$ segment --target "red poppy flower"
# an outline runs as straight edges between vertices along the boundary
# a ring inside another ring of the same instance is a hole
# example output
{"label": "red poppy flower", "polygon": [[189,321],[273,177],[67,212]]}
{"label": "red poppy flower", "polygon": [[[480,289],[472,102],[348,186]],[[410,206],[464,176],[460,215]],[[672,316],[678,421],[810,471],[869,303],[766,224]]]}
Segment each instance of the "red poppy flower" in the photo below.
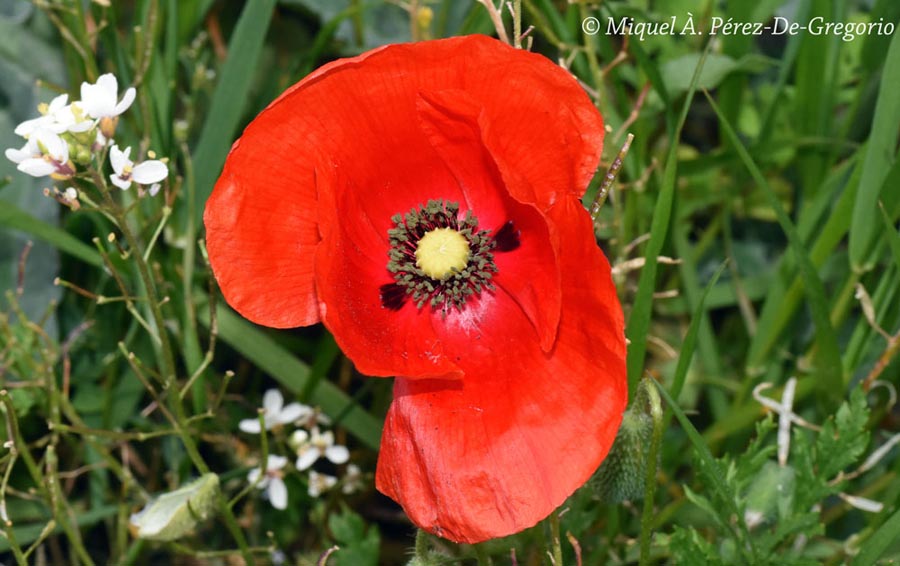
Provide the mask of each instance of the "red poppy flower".
{"label": "red poppy flower", "polygon": [[453,541],[476,542],[523,530],[546,516],[589,478],[611,447],[626,403],[623,319],[607,261],[595,243],[592,222],[579,200],[597,165],[604,135],[602,118],[574,79],[551,61],[480,35],[387,47],[326,65],[289,89],[257,117],[234,146],[205,211],[209,257],[226,300],[249,320],[276,328],[324,323],[362,374],[395,377],[394,400],[387,415],[377,471],[377,488],[403,505],[414,524]]}

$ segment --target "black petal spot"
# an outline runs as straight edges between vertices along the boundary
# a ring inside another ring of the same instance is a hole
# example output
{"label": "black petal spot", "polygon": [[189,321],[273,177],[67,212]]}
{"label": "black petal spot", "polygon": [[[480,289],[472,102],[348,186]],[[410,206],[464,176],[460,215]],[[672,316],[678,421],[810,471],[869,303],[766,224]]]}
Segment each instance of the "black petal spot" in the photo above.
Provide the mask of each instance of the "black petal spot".
{"label": "black petal spot", "polygon": [[380,287],[380,296],[383,307],[393,311],[398,311],[402,308],[406,301],[407,295],[405,288],[395,283],[388,283],[390,284],[385,284]]}
{"label": "black petal spot", "polygon": [[513,221],[510,220],[503,224],[496,232],[493,239],[494,243],[494,250],[501,252],[508,252],[517,249],[520,245],[520,231],[515,228]]}

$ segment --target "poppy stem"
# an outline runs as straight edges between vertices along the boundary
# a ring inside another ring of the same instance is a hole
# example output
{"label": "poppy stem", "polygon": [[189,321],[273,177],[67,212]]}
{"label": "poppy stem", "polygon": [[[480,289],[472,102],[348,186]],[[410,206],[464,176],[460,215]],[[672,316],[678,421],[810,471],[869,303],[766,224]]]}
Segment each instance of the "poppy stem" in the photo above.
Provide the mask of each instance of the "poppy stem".
{"label": "poppy stem", "polygon": [[422,529],[418,529],[416,534],[414,552],[415,557],[423,561],[428,551],[428,537],[426,532]]}
{"label": "poppy stem", "polygon": [[660,397],[658,391],[649,378],[645,378],[640,385],[647,392],[649,411],[653,424],[651,440],[647,455],[647,461],[644,498],[641,522],[640,543],[640,558],[639,565],[643,566],[650,563],[651,532],[654,520],[653,512],[656,487],[656,481],[658,458],[663,430],[663,414]]}
{"label": "poppy stem", "polygon": [[590,214],[593,222],[595,222],[612,186],[616,179],[634,138],[633,134],[629,133],[624,144],[613,161],[602,180],[599,188],[590,208]]}

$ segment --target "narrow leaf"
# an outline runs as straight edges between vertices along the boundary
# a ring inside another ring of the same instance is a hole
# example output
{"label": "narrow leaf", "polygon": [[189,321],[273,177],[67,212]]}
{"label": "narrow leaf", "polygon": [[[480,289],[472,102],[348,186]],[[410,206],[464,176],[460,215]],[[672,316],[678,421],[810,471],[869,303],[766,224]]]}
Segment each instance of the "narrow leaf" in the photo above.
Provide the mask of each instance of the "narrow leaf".
{"label": "narrow leaf", "polygon": [[46,242],[60,250],[87,263],[97,267],[103,267],[102,259],[95,249],[76,238],[67,232],[43,221],[18,208],[9,202],[4,202],[0,209],[0,226],[21,231]]}
{"label": "narrow leaf", "polygon": [[200,219],[205,202],[221,169],[240,123],[250,88],[252,78],[255,73],[276,0],[251,0],[246,3],[229,44],[228,57],[221,70],[221,77],[212,98],[208,118],[205,123],[194,156],[196,167],[196,221]]}
{"label": "narrow leaf", "polygon": [[849,235],[849,248],[851,264],[855,270],[863,270],[869,268],[872,260],[870,256],[878,227],[876,223],[872,221],[884,180],[890,170],[900,134],[897,125],[900,121],[900,96],[897,96],[896,87],[900,82],[900,34],[895,34],[891,42],[885,63],[866,154],[859,189],[853,210],[852,228]]}
{"label": "narrow leaf", "polygon": [[804,282],[816,333],[818,375],[822,378],[817,380],[824,392],[832,399],[836,401],[840,400],[844,390],[839,347],[836,334],[830,322],[828,305],[823,284],[815,267],[805,249],[796,228],[784,210],[776,194],[766,180],[732,127],[711,96],[706,92],[707,99],[718,116],[722,129],[737,152],[758,187],[762,190],[775,214],[788,240]]}
{"label": "narrow leaf", "polygon": [[644,365],[653,296],[656,281],[657,259],[661,251],[667,235],[673,205],[675,189],[679,140],[701,73],[708,49],[698,62],[674,132],[670,139],[670,143],[663,175],[663,180],[651,223],[651,236],[644,253],[646,263],[641,272],[635,302],[626,329],[626,334],[631,343],[628,350],[627,366],[628,372],[629,398],[632,398]]}

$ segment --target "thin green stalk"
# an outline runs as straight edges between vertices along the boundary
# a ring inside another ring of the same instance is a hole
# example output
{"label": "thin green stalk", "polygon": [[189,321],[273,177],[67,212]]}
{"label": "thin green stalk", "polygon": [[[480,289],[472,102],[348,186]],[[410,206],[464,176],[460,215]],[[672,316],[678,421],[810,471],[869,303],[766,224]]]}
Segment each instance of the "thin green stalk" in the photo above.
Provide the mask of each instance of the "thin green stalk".
{"label": "thin green stalk", "polygon": [[648,460],[646,471],[644,502],[641,522],[640,545],[640,566],[649,565],[650,559],[651,533],[654,521],[654,509],[658,458],[664,427],[664,420],[660,397],[656,387],[646,382],[644,386],[649,396],[649,403],[650,413],[653,423],[652,437],[647,456]]}
{"label": "thin green stalk", "polygon": [[[178,394],[176,370],[173,352],[166,328],[155,284],[150,274],[149,268],[141,253],[141,245],[129,226],[121,208],[111,195],[103,177],[95,171],[95,181],[103,196],[104,200],[133,253],[134,260],[149,303],[150,310],[159,335],[163,370],[162,376],[165,390],[168,394],[169,405],[175,419],[175,429],[182,442],[189,457],[201,475],[211,473],[209,467],[200,454],[196,444],[188,430],[184,407]],[[216,496],[218,506],[227,527],[236,541],[247,564],[253,564],[253,558],[245,538],[224,496],[220,491]]]}
{"label": "thin green stalk", "polygon": [[45,450],[47,473],[45,477],[46,491],[55,515],[73,548],[77,557],[88,566],[94,564],[84,545],[80,532],[70,521],[70,510],[67,504],[65,496],[59,486],[58,469],[58,460],[55,448],[52,444]]}
{"label": "thin green stalk", "polygon": [[553,564],[555,566],[563,566],[562,548],[561,543],[559,515],[555,509],[548,518],[551,534],[551,552]]}
{"label": "thin green stalk", "polygon": [[522,0],[514,0],[513,5],[513,15],[514,37],[514,44],[516,48],[522,48]]}

